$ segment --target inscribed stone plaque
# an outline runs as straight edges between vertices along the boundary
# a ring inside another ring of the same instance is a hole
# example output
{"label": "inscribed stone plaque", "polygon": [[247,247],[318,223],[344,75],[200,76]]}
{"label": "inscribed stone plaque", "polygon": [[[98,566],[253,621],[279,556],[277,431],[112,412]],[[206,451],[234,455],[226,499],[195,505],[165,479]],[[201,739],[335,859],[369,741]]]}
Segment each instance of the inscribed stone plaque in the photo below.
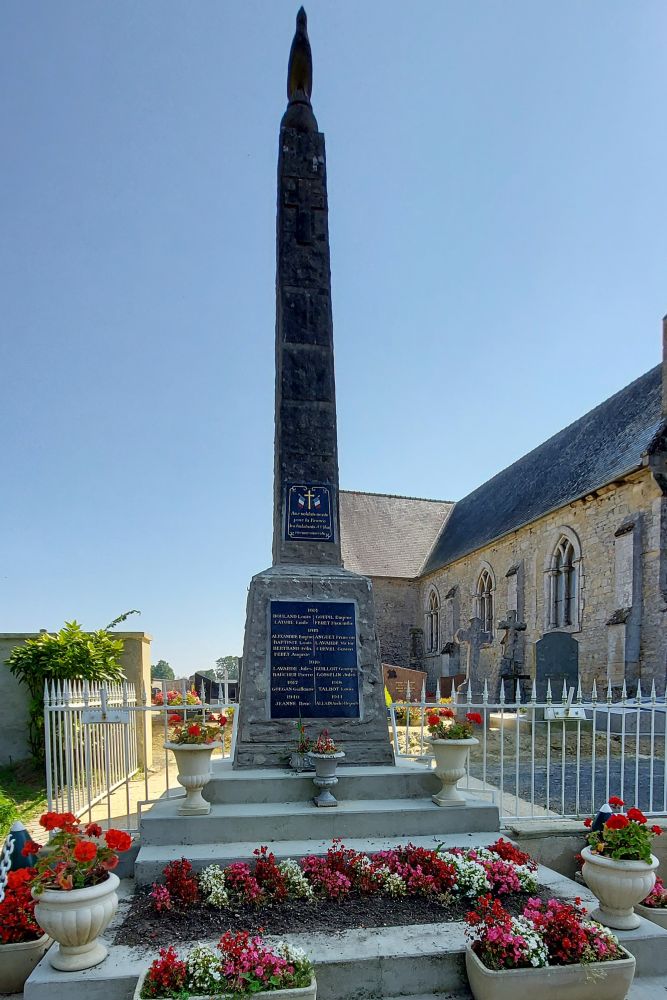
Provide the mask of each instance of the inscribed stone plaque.
{"label": "inscribed stone plaque", "polygon": [[550,679],[553,699],[560,701],[564,679],[568,688],[577,686],[578,678],[578,642],[568,633],[555,631],[547,633],[535,644],[536,652],[536,688],[538,701],[544,701],[546,697],[547,683]]}
{"label": "inscribed stone plaque", "polygon": [[333,601],[317,602],[289,601],[270,601],[270,656],[271,678],[270,705],[271,718],[359,718],[359,702],[355,609],[354,603]]}
{"label": "inscribed stone plaque", "polygon": [[290,484],[287,488],[287,507],[285,531],[285,540],[290,541],[298,540],[311,541],[334,541],[333,515],[331,497],[331,487],[324,485]]}

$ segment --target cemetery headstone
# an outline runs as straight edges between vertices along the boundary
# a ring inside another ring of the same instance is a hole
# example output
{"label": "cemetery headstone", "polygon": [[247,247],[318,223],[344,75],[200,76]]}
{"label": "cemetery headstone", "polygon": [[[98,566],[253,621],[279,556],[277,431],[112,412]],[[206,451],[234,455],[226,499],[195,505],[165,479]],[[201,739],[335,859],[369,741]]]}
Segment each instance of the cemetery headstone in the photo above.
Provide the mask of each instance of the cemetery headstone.
{"label": "cemetery headstone", "polygon": [[466,689],[469,682],[473,695],[480,695],[483,689],[484,677],[480,668],[480,652],[483,646],[489,643],[489,635],[484,630],[482,620],[478,617],[472,617],[467,629],[459,628],[455,634],[455,642],[466,647],[466,653],[463,659],[465,666],[465,680],[463,685]]}
{"label": "cemetery headstone", "polygon": [[553,699],[560,701],[564,680],[568,689],[577,687],[578,679],[578,642],[573,636],[566,632],[555,631],[546,633],[536,644],[536,684],[537,700],[543,702],[546,698],[548,681],[550,680]]}
{"label": "cemetery headstone", "polygon": [[288,106],[281,123],[278,160],[273,566],[253,578],[249,589],[240,684],[239,720],[234,768],[279,766],[293,738],[295,720],[302,719],[311,734],[324,727],[345,752],[345,764],[394,764],[389,738],[371,581],[343,569],[339,533],[339,491],[325,145],[311,107],[312,61],[305,12],[300,9],[288,67]]}

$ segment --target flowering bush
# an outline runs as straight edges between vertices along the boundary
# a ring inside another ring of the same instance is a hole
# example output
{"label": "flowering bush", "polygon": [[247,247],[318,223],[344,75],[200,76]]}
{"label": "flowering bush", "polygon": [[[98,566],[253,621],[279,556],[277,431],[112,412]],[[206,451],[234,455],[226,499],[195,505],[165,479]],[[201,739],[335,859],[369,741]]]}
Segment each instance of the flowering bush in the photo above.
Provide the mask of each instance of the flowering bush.
{"label": "flowering bush", "polygon": [[468,914],[466,934],[472,949],[486,967],[496,970],[553,965],[563,965],[607,961],[624,957],[616,937],[607,929],[586,917],[586,911],[578,906],[552,899],[545,903],[539,898],[529,899],[521,915],[513,918],[499,902],[488,895],[480,898],[477,908]]}
{"label": "flowering bush", "polygon": [[439,740],[455,740],[470,739],[473,735],[473,726],[482,724],[482,716],[476,712],[467,713],[464,720],[457,720],[455,710],[449,707],[430,712],[427,716],[427,725],[430,737]]}
{"label": "flowering bush", "polygon": [[[171,690],[167,691],[167,706],[194,705],[201,705],[201,700],[194,687],[186,692],[184,700],[181,690]],[[162,691],[158,691],[153,695],[152,702],[153,705],[164,706],[164,696]]]}
{"label": "flowering bush", "polygon": [[647,897],[642,901],[642,905],[652,908],[667,908],[667,891],[661,877],[657,877],[653,888]]}
{"label": "flowering bush", "polygon": [[170,725],[169,740],[173,743],[184,745],[202,745],[214,743],[219,740],[222,734],[222,729],[227,723],[227,716],[211,714],[206,722],[201,718],[182,719],[178,714],[169,716],[168,721]]}
{"label": "flowering bush", "polygon": [[48,852],[42,853],[41,846],[30,841],[25,845],[22,852],[25,856],[38,854],[31,885],[35,893],[39,895],[46,889],[68,890],[97,885],[105,880],[118,863],[118,853],[129,849],[132,841],[130,835],[122,831],[111,829],[104,832],[99,824],[80,825],[73,814],[49,812],[42,815],[39,822],[45,830],[54,833],[48,844]]}
{"label": "flowering bush", "polygon": [[310,748],[310,752],[316,754],[321,754],[325,755],[339,753],[342,749],[336,745],[334,741],[329,735],[327,729],[324,729],[317,738]]}
{"label": "flowering bush", "polygon": [[225,867],[211,865],[196,876],[186,859],[171,863],[165,869],[165,885],[153,885],[151,896],[156,912],[197,904],[202,898],[206,904],[218,908],[247,905],[260,905],[292,899],[314,900],[319,897],[338,900],[352,894],[363,896],[377,894],[393,898],[409,895],[421,895],[445,902],[452,894],[474,897],[488,893],[499,896],[513,892],[532,893],[537,892],[536,865],[529,856],[502,839],[487,848],[435,850],[409,844],[370,855],[345,847],[339,839],[335,839],[324,856],[307,855],[300,863],[293,859],[278,862],[266,846],[256,848],[252,864],[238,862]]}
{"label": "flowering bush", "polygon": [[[662,834],[662,828],[656,825],[649,827],[647,818],[638,808],[629,808],[626,813],[620,812],[609,816],[601,830],[591,831],[587,837],[588,844],[593,852],[615,860],[631,860],[651,863],[651,846],[653,837]],[[624,806],[623,801],[617,797],[610,797],[609,804],[616,806]],[[589,817],[584,823],[587,828],[591,827],[592,821]]]}
{"label": "flowering bush", "polygon": [[141,992],[141,998],[175,998],[186,997],[192,994],[209,995],[233,994],[242,998],[258,992],[302,988],[309,985],[313,977],[313,966],[301,950],[282,942],[270,949],[259,936],[251,936],[246,932],[227,931],[220,940],[216,951],[200,943],[191,950],[184,961],[179,959],[174,947],[160,949],[159,957],[153,961],[145,977]]}
{"label": "flowering bush", "polygon": [[30,889],[30,883],[35,874],[35,868],[22,868],[17,870],[10,870],[7,875],[4,898],[0,905],[0,943],[5,944],[26,942],[38,939],[43,932],[36,922],[34,916],[35,901],[32,896]]}
{"label": "flowering bush", "polygon": [[313,745],[313,740],[306,734],[305,725],[299,721],[295,723],[297,732],[296,743],[293,752],[304,754],[311,750]]}
{"label": "flowering bush", "polygon": [[201,897],[198,878],[193,871],[191,862],[184,857],[167,864],[164,870],[165,886],[169,894],[170,901],[184,907],[198,903]]}

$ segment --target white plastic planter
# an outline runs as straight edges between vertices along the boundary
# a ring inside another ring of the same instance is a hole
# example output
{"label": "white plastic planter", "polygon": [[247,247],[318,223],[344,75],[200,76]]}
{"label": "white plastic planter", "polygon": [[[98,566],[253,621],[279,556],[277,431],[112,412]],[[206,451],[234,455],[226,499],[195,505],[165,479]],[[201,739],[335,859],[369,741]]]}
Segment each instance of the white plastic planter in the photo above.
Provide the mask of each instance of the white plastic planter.
{"label": "white plastic planter", "polygon": [[205,744],[180,744],[167,741],[164,745],[165,749],[171,750],[174,754],[177,766],[177,780],[187,792],[184,799],[180,800],[177,811],[181,815],[207,815],[210,811],[210,804],[202,797],[202,790],[211,778],[211,755],[213,750],[222,746],[222,742],[217,742]]}
{"label": "white plastic planter", "polygon": [[435,739],[427,736],[426,742],[432,746],[435,759],[435,773],[440,780],[442,786],[440,791],[432,797],[432,801],[439,807],[459,807],[465,805],[466,801],[464,797],[457,788],[458,781],[465,776],[467,769],[468,755],[471,747],[478,745],[479,741],[474,737],[459,740],[451,739]]}
{"label": "white plastic planter", "polygon": [[582,874],[587,885],[598,899],[600,906],[590,914],[592,918],[609,927],[622,930],[630,930],[639,927],[640,921],[633,908],[651,892],[655,882],[655,871],[659,865],[658,859],[651,854],[651,864],[640,861],[618,861],[595,854],[588,845],[581,851],[584,862]]}
{"label": "white plastic planter", "polygon": [[0,944],[0,994],[22,993],[25,982],[52,942],[48,934],[44,933],[40,938],[30,941],[5,944]]}
{"label": "white plastic planter", "polygon": [[120,881],[114,873],[110,873],[105,881],[97,885],[79,889],[65,890],[45,889],[36,899],[35,920],[59,945],[50,949],[49,960],[51,965],[61,971],[78,971],[95,966],[106,958],[109,949],[97,939],[104,931],[115,914],[118,904],[117,889]]}
{"label": "white plastic planter", "polygon": [[537,968],[494,970],[487,968],[471,949],[466,949],[466,970],[474,1000],[515,1000],[519,997],[538,997],[543,1000],[625,1000],[633,980],[635,971],[635,958],[623,949],[626,958],[612,961]]}

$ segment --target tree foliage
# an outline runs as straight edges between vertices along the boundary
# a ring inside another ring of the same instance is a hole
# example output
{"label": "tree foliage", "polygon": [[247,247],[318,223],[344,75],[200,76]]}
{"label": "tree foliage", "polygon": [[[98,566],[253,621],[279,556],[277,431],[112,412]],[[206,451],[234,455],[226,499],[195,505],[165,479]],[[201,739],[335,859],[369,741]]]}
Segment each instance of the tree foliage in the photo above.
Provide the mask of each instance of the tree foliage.
{"label": "tree foliage", "polygon": [[69,680],[84,680],[96,682],[108,682],[121,681],[124,677],[119,659],[123,650],[123,640],[112,637],[105,628],[94,632],[84,632],[76,621],[66,622],[63,628],[56,634],[44,632],[13,649],[6,662],[12,674],[27,686],[30,695],[29,706],[28,740],[31,752],[36,759],[41,760],[44,756],[44,733],[43,700],[45,682]]}
{"label": "tree foliage", "polygon": [[161,658],[157,663],[151,666],[151,678],[157,680],[165,679],[166,680],[171,680],[175,679],[175,674],[173,669],[167,661]]}
{"label": "tree foliage", "polygon": [[223,681],[225,667],[227,668],[229,680],[239,680],[238,660],[238,656],[228,655],[216,660],[216,680]]}

